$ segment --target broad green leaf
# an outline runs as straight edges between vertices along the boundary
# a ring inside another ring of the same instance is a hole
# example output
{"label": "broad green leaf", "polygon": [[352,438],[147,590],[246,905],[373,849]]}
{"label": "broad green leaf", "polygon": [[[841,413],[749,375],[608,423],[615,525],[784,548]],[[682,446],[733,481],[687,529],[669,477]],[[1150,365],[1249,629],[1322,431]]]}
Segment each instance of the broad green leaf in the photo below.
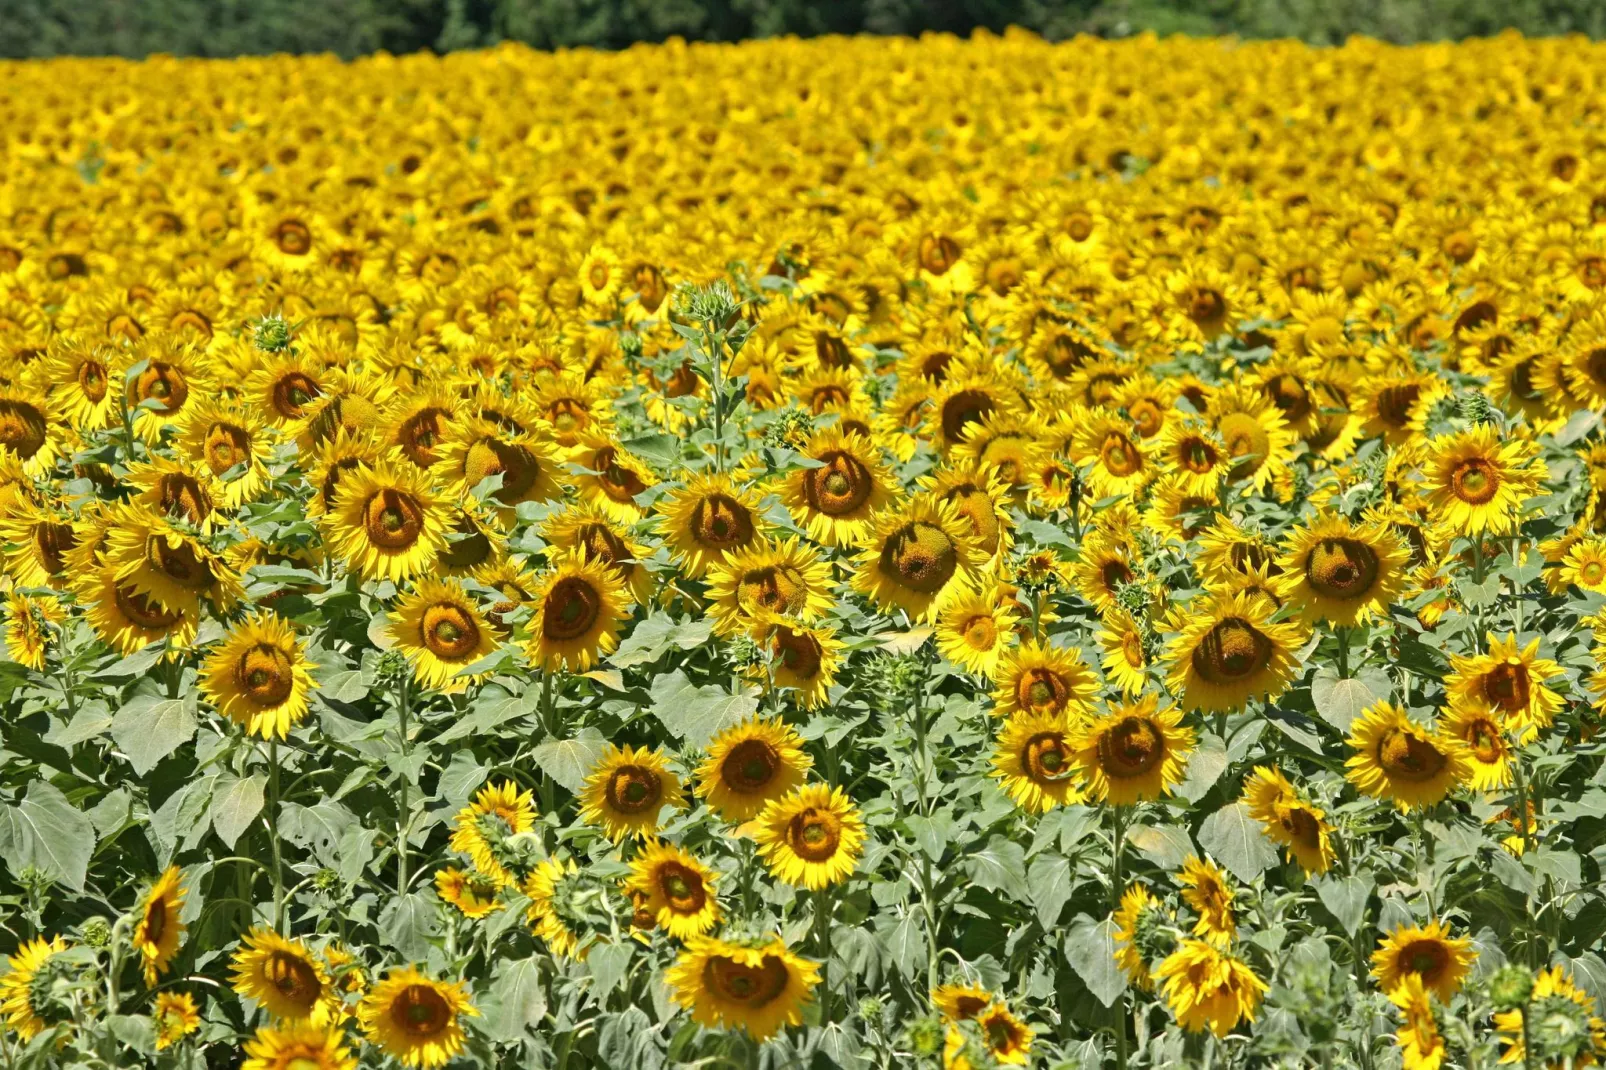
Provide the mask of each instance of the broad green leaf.
{"label": "broad green leaf", "polygon": [[159,762],[192,738],[196,732],[195,695],[178,698],[159,698],[151,696],[137,696],[115,713],[110,729],[112,737],[137,774],[146,774]]}
{"label": "broad green leaf", "polygon": [[1177,794],[1191,803],[1200,801],[1209,792],[1229,764],[1226,746],[1220,738],[1213,734],[1205,734],[1199,739],[1198,744],[1188,758],[1184,779],[1177,789]]}
{"label": "broad green leaf", "polygon": [[509,722],[534,713],[539,707],[541,699],[540,688],[533,685],[524,695],[512,695],[498,686],[485,688],[476,700],[468,715],[460,719],[439,734],[433,742],[438,745],[493,732]]}
{"label": "broad green leaf", "polygon": [[1074,868],[1068,860],[1057,854],[1050,853],[1039,856],[1032,861],[1026,878],[1031,899],[1044,931],[1052,931],[1057,924],[1065,904],[1071,897],[1074,884]]}
{"label": "broad green leaf", "polygon": [[748,690],[733,695],[714,685],[694,685],[679,669],[654,679],[650,692],[654,714],[668,730],[690,748],[701,749],[718,732],[745,719],[758,709],[758,698]]}
{"label": "broad green leaf", "polygon": [[924,980],[923,974],[926,967],[928,952],[923,913],[911,904],[901,918],[882,935],[881,942],[887,958],[907,981]]}
{"label": "broad green leaf", "polygon": [[575,737],[567,740],[548,740],[535,747],[531,753],[536,765],[556,782],[572,793],[578,794],[583,788],[585,780],[600,760],[606,748],[606,740],[598,729],[588,727],[580,730]]}
{"label": "broad green leaf", "polygon": [[1137,825],[1127,831],[1126,842],[1152,863],[1160,868],[1169,870],[1179,868],[1189,856],[1195,853],[1193,843],[1186,828],[1173,825]]}
{"label": "broad green leaf", "polygon": [[711,634],[712,622],[706,618],[687,622],[678,622],[666,614],[655,613],[637,625],[608,659],[609,663],[621,669],[652,663],[671,649],[689,650],[705,644]]}
{"label": "broad green leaf", "polygon": [[1389,696],[1390,686],[1387,675],[1365,674],[1357,678],[1341,678],[1326,667],[1318,671],[1311,684],[1311,698],[1319,714],[1340,731],[1347,732],[1355,719],[1370,705]]}
{"label": "broad green leaf", "polygon": [[486,767],[479,762],[471,752],[465,750],[456,752],[437,780],[437,795],[444,801],[455,807],[462,807],[485,781]]}
{"label": "broad green leaf", "polygon": [[439,922],[436,901],[432,895],[412,891],[404,896],[391,896],[379,916],[380,930],[400,955],[409,960],[422,961],[428,955],[432,941],[439,933]]}
{"label": "broad green leaf", "polygon": [[1316,890],[1324,906],[1339,922],[1345,933],[1352,935],[1359,931],[1365,915],[1365,910],[1375,885],[1373,874],[1369,871],[1361,871],[1346,877],[1325,877],[1315,883]]}
{"label": "broad green leaf", "polygon": [[237,778],[230,774],[220,775],[214,787],[211,800],[210,815],[214,830],[222,841],[232,850],[240,836],[249,828],[252,822],[263,809],[265,777],[259,773],[243,778]]}
{"label": "broad green leaf", "polygon": [[637,945],[627,939],[616,942],[598,942],[591,945],[586,957],[586,962],[594,981],[592,997],[601,1004],[624,977],[633,956],[631,949]]}
{"label": "broad green leaf", "polygon": [[938,810],[929,816],[913,815],[905,819],[905,824],[919,849],[934,863],[940,861],[948,845],[953,828],[953,819],[947,812]]}
{"label": "broad green leaf", "polygon": [[1096,919],[1082,914],[1076,918],[1066,936],[1064,946],[1066,958],[1092,994],[1104,1007],[1111,1007],[1128,985],[1127,979],[1116,960],[1115,934],[1118,929],[1111,918]]}
{"label": "broad green leaf", "polygon": [[1013,899],[1024,900],[1028,897],[1025,875],[1024,850],[1020,845],[995,834],[985,847],[964,854],[964,867],[974,883],[986,889],[1001,891]]}
{"label": "broad green leaf", "polygon": [[48,781],[36,779],[29,784],[25,795],[18,805],[0,808],[0,853],[14,879],[30,866],[48,874],[72,890],[82,891],[95,844],[95,831],[90,818],[72,805],[61,791]]}
{"label": "broad green leaf", "polygon": [[546,999],[542,973],[542,961],[539,955],[516,961],[499,960],[491,985],[490,996],[483,1008],[485,1032],[496,1042],[509,1043],[520,1039],[528,1030],[539,1026],[546,1012]]}
{"label": "broad green leaf", "polygon": [[1240,880],[1247,883],[1278,862],[1277,855],[1260,824],[1250,815],[1248,805],[1240,801],[1228,804],[1206,819],[1200,827],[1197,837],[1199,844]]}
{"label": "broad green leaf", "polygon": [[104,706],[97,705],[80,710],[70,723],[64,726],[58,731],[45,737],[48,743],[68,749],[81,743],[97,738],[106,732],[114,723],[114,718]]}

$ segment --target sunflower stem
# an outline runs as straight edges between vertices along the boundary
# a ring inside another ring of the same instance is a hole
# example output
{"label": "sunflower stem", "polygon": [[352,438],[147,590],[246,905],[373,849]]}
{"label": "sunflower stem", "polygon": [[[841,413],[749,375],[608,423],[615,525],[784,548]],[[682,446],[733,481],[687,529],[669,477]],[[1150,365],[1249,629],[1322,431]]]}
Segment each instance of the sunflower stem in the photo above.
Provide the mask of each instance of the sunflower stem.
{"label": "sunflower stem", "polygon": [[[1126,826],[1128,817],[1126,805],[1117,804],[1111,807],[1112,825],[1111,915],[1118,911],[1123,890],[1123,860]],[[1127,995],[1124,991],[1118,998],[1118,1011],[1116,1025],[1116,1070],[1126,1070],[1128,1063],[1128,1048],[1127,1027],[1128,1005]]]}
{"label": "sunflower stem", "polygon": [[820,960],[820,981],[817,987],[819,993],[820,1019],[822,1026],[831,1022],[830,984],[827,974],[831,952],[831,889],[827,887],[816,891],[813,906],[814,941]]}
{"label": "sunflower stem", "polygon": [[1531,1000],[1525,1001],[1521,1009],[1522,1014],[1521,1021],[1523,1048],[1523,1060],[1524,1070],[1534,1070],[1533,1049],[1530,1032],[1531,1006]]}
{"label": "sunflower stem", "polygon": [[397,686],[399,725],[399,743],[402,759],[398,797],[398,837],[396,846],[398,863],[398,895],[406,895],[409,883],[407,834],[408,830],[409,788],[406,765],[408,746],[409,697],[408,678],[404,673]]}
{"label": "sunflower stem", "polygon": [[283,936],[285,929],[285,903],[281,846],[278,828],[278,817],[280,798],[280,769],[277,755],[278,741],[276,736],[269,736],[269,795],[266,818],[269,834],[272,856],[272,872],[275,932]]}
{"label": "sunflower stem", "polygon": [[1339,673],[1340,677],[1344,679],[1350,678],[1349,656],[1349,629],[1345,627],[1335,627],[1334,632],[1337,642]]}

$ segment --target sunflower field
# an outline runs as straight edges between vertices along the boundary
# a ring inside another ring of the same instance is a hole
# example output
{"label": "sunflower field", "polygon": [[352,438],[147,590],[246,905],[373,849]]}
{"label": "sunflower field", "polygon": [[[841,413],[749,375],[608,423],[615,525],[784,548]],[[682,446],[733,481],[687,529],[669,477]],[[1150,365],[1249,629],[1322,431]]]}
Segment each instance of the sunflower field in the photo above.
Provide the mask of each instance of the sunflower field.
{"label": "sunflower field", "polygon": [[0,717],[0,1068],[697,1068],[1584,1067],[1606,1062],[1606,734],[1606,51],[1581,38],[1336,48],[1184,38],[1052,44],[1015,33],[537,53],[516,45],[446,56],[11,62],[0,86],[0,557],[5,575]]}

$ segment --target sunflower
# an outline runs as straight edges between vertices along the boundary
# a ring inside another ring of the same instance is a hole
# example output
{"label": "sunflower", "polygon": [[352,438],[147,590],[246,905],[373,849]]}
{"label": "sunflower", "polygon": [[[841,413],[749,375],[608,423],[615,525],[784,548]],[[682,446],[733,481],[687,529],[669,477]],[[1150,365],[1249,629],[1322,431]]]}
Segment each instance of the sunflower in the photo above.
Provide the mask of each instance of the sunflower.
{"label": "sunflower", "polygon": [[932,621],[953,601],[974,587],[984,555],[965,522],[952,505],[925,493],[903,505],[878,512],[868,546],[857,556],[851,585],[883,611],[902,609],[913,620]]}
{"label": "sunflower", "polygon": [[133,413],[133,428],[136,434],[152,445],[159,443],[162,429],[179,424],[206,397],[212,394],[214,388],[201,351],[189,342],[175,343],[173,339],[150,335],[143,338],[130,355],[136,366],[143,364],[143,368],[127,379],[124,402]]}
{"label": "sunflower", "polygon": [[460,1019],[465,1016],[478,1016],[478,1012],[468,1001],[468,994],[461,984],[432,980],[413,966],[393,970],[364,997],[357,1009],[357,1016],[365,1038],[408,1067],[418,1067],[424,1070],[445,1065],[464,1047],[464,1032]]}
{"label": "sunflower", "polygon": [[1357,752],[1346,761],[1347,777],[1362,793],[1377,798],[1394,800],[1401,810],[1433,805],[1471,778],[1473,769],[1466,744],[1441,730],[1427,730],[1411,722],[1403,708],[1382,699],[1366,709],[1351,726],[1347,744]]}
{"label": "sunflower", "polygon": [[1185,862],[1177,880],[1183,900],[1197,916],[1193,931],[1195,935],[1220,947],[1228,947],[1237,933],[1237,927],[1233,909],[1235,893],[1222,870],[1210,859],[1191,855]]}
{"label": "sunflower", "polygon": [[1282,572],[1280,587],[1282,596],[1295,602],[1307,623],[1319,619],[1344,627],[1358,625],[1386,613],[1389,606],[1398,600],[1407,580],[1405,568],[1411,554],[1399,537],[1381,525],[1357,525],[1335,513],[1308,525],[1296,528],[1286,538],[1278,564]]}
{"label": "sunflower", "polygon": [[57,417],[81,432],[91,432],[112,426],[121,416],[116,407],[118,397],[114,387],[124,374],[121,350],[107,344],[87,345],[58,335],[43,365],[40,376],[47,386],[49,402]]}
{"label": "sunflower", "polygon": [[1183,481],[1172,474],[1161,478],[1150,490],[1151,506],[1144,518],[1146,527],[1164,539],[1192,543],[1208,529],[1223,504],[1218,490],[1190,492]]}
{"label": "sunflower", "polygon": [[[461,419],[461,407],[458,399],[444,390],[437,388],[426,388],[419,393],[394,399],[384,413],[377,435],[379,441],[385,448],[397,448],[405,458],[420,468],[430,468],[443,460],[447,442],[452,441]],[[471,486],[479,480],[472,480]]]}
{"label": "sunflower", "polygon": [[1005,487],[996,472],[985,471],[973,465],[952,462],[930,476],[922,476],[917,483],[921,490],[939,502],[950,505],[967,527],[987,560],[996,560],[1011,546],[1011,521]]}
{"label": "sunflower", "polygon": [[1324,811],[1303,800],[1282,773],[1274,768],[1257,766],[1244,783],[1242,798],[1252,817],[1260,822],[1266,835],[1281,846],[1310,874],[1326,873],[1336,857],[1331,844],[1331,828],[1324,819]]}
{"label": "sunflower", "polygon": [[996,1063],[1002,1066],[1024,1066],[1027,1062],[1034,1035],[1032,1030],[1016,1019],[1002,1003],[994,1003],[979,1014],[975,1019],[985,1046]]}
{"label": "sunflower", "polygon": [[0,385],[0,446],[20,460],[25,475],[30,478],[44,477],[51,471],[63,448],[57,415],[46,397],[12,386]]}
{"label": "sunflower", "polygon": [[277,1021],[328,1025],[339,1022],[342,1009],[340,997],[332,986],[323,961],[298,940],[286,939],[273,930],[258,926],[252,929],[242,940],[231,960],[232,975],[229,981],[237,993],[258,1003]]}
{"label": "sunflower", "polygon": [[65,1000],[57,1002],[51,989],[57,972],[51,968],[51,958],[70,949],[64,938],[57,936],[49,940],[38,938],[25,942],[5,962],[5,973],[0,978],[0,1011],[6,1015],[6,1025],[26,1043],[46,1029],[70,1020],[71,1008]]}
{"label": "sunflower", "polygon": [[37,598],[13,592],[8,596],[6,606],[5,649],[11,659],[37,672],[43,672],[48,650],[57,637],[66,619],[66,612],[55,598]]}
{"label": "sunflower", "polygon": [[344,1031],[330,1026],[297,1022],[283,1028],[263,1027],[241,1046],[246,1058],[239,1070],[358,1070],[358,1061],[346,1045]]}
{"label": "sunflower", "polygon": [[996,997],[987,987],[970,984],[945,984],[933,989],[930,995],[933,1006],[943,1018],[949,1021],[973,1020],[996,1001]]}
{"label": "sunflower", "polygon": [[1196,543],[1198,550],[1194,563],[1205,580],[1221,580],[1230,575],[1263,569],[1279,575],[1282,570],[1276,561],[1277,551],[1275,545],[1256,529],[1242,527],[1227,516],[1220,516],[1199,535]]}
{"label": "sunflower", "polygon": [[1470,939],[1452,937],[1448,927],[1435,920],[1424,927],[1413,925],[1397,926],[1380,942],[1378,950],[1371,956],[1371,976],[1378,979],[1381,990],[1387,992],[1394,990],[1408,974],[1414,975],[1443,1002],[1448,1003],[1460,988],[1463,980],[1477,956]]}
{"label": "sunflower", "polygon": [[644,514],[635,497],[656,484],[656,478],[648,464],[621,448],[613,438],[601,434],[591,433],[581,437],[568,456],[571,467],[578,470],[573,478],[581,501],[594,505],[615,520],[624,523],[633,523]]}
{"label": "sunflower", "polygon": [[550,558],[566,551],[578,552],[587,559],[606,563],[618,577],[630,598],[645,605],[651,595],[655,579],[644,562],[651,556],[651,551],[632,537],[629,528],[594,505],[576,502],[550,515],[541,527],[541,533],[547,544],[546,553]]}
{"label": "sunflower", "polygon": [[1266,601],[1247,593],[1210,596],[1197,608],[1190,606],[1187,621],[1168,647],[1167,660],[1171,663],[1166,682],[1174,693],[1180,693],[1185,709],[1212,711],[1238,709],[1254,697],[1274,698],[1287,687],[1297,669],[1296,652],[1304,639],[1299,627],[1291,622],[1272,622],[1273,609]]}
{"label": "sunflower", "polygon": [[716,874],[689,853],[673,845],[653,841],[631,862],[631,873],[625,888],[642,896],[641,906],[653,916],[657,925],[675,939],[684,941],[708,932],[719,924],[722,914],[717,898]]}
{"label": "sunflower", "polygon": [[1428,445],[1429,454],[1421,490],[1443,524],[1458,533],[1468,535],[1502,535],[1516,530],[1524,504],[1538,494],[1540,481],[1548,475],[1536,444],[1512,433],[1503,442],[1498,431],[1492,425],[1483,424],[1466,431],[1433,439]]}
{"label": "sunflower", "polygon": [[182,650],[194,640],[198,625],[198,611],[184,608],[170,609],[134,589],[132,585],[119,580],[113,567],[104,565],[77,582],[75,589],[81,601],[91,603],[85,617],[101,639],[127,657],[153,642],[165,639],[172,650]]}
{"label": "sunflower", "polygon": [[286,431],[294,437],[301,454],[311,455],[343,433],[355,437],[375,437],[381,428],[384,410],[393,391],[392,385],[372,370],[355,370],[344,368],[329,368],[319,374],[319,395],[306,402],[303,417],[287,426]]}
{"label": "sunflower", "polygon": [[464,674],[465,669],[495,652],[498,645],[491,627],[458,581],[422,579],[414,590],[402,596],[389,617],[389,634],[413,668],[414,678],[422,688],[446,694],[456,694],[483,677]]}
{"label": "sunflower", "polygon": [[217,520],[216,510],[224,497],[224,486],[209,470],[187,460],[177,460],[157,455],[148,462],[134,462],[127,467],[126,483],[137,492],[132,500],[139,505],[169,518],[187,523],[205,535],[211,532]]}
{"label": "sunflower", "polygon": [[1562,556],[1561,567],[1554,571],[1564,590],[1566,586],[1573,585],[1584,591],[1606,594],[1606,539],[1592,534],[1575,539]]}
{"label": "sunflower", "polygon": [[1242,960],[1207,941],[1187,938],[1154,969],[1155,980],[1163,985],[1163,994],[1181,1026],[1187,1031],[1196,1032],[1209,1028],[1217,1037],[1224,1037],[1241,1021],[1253,1021],[1262,998],[1269,988]]}
{"label": "sunflower", "polygon": [[897,490],[897,482],[880,458],[871,440],[855,432],[846,434],[838,427],[829,427],[816,432],[801,453],[817,466],[796,468],[784,478],[782,498],[811,539],[827,547],[862,547],[872,532],[872,515],[891,503]]}
{"label": "sunflower", "polygon": [[203,694],[229,719],[259,738],[287,738],[289,731],[307,716],[309,692],[319,685],[310,677],[308,661],[290,623],[270,612],[258,611],[234,626],[223,642],[208,657],[201,671],[200,686]]}
{"label": "sunflower", "polygon": [[464,871],[456,867],[450,866],[436,871],[434,880],[439,897],[456,908],[462,915],[472,920],[482,919],[495,911],[499,904],[500,883],[481,873]]}
{"label": "sunflower", "polygon": [[210,399],[201,399],[194,405],[181,426],[179,445],[190,462],[207,470],[216,482],[222,508],[235,509],[257,497],[268,479],[267,464],[270,453],[266,432],[254,416],[241,409]]}
{"label": "sunflower", "polygon": [[756,628],[763,611],[794,618],[806,623],[817,619],[831,608],[830,569],[814,548],[792,537],[780,542],[758,537],[748,548],[727,553],[707,574],[707,595],[712,605],[715,630],[726,637]]}
{"label": "sunflower", "polygon": [[78,541],[71,515],[48,507],[23,501],[0,517],[0,544],[4,549],[6,570],[17,587],[61,587],[66,584],[69,555]]}
{"label": "sunflower", "polygon": [[750,720],[723,730],[709,742],[707,755],[697,769],[697,794],[724,820],[735,823],[745,822],[760,813],[770,801],[781,797],[799,787],[812,765],[812,759],[803,749],[803,740],[796,730],[778,718]]}
{"label": "sunflower", "polygon": [[590,944],[569,923],[565,917],[568,902],[567,885],[576,878],[579,871],[574,862],[548,858],[539,863],[530,873],[522,889],[531,902],[525,914],[535,934],[545,942],[549,951],[555,958],[581,960],[587,958]]}
{"label": "sunflower", "polygon": [[774,687],[789,688],[797,691],[797,704],[804,709],[815,709],[825,704],[842,658],[843,645],[833,629],[802,624],[777,614],[761,611],[756,617],[753,639],[770,654],[767,663],[752,668],[754,675],[766,680]]}
{"label": "sunflower", "polygon": [[1134,545],[1125,538],[1094,532],[1082,542],[1073,574],[1078,592],[1101,614],[1112,612],[1119,608],[1117,597],[1122,586],[1138,581]]}
{"label": "sunflower", "polygon": [[330,441],[321,446],[306,476],[306,482],[314,491],[306,506],[307,516],[315,518],[323,518],[331,515],[335,508],[338,494],[347,477],[364,470],[373,470],[380,462],[381,452],[374,439],[367,436],[352,436],[342,430]]}
{"label": "sunflower", "polygon": [[476,795],[470,804],[459,810],[453,819],[453,831],[449,841],[451,850],[468,855],[476,870],[500,884],[511,883],[515,878],[503,865],[505,844],[513,836],[527,833],[534,827],[535,811],[531,790],[520,792],[513,782],[505,781],[498,784],[487,784]]}
{"label": "sunflower", "polygon": [[631,836],[646,838],[657,832],[661,810],[666,806],[678,809],[685,805],[679,778],[670,770],[667,757],[662,751],[609,744],[602,757],[587,778],[581,793],[583,805],[579,816],[588,823],[601,826],[608,837],[616,842]]}
{"label": "sunflower", "polygon": [[1160,436],[1155,451],[1156,460],[1174,485],[1185,495],[1202,496],[1215,493],[1221,480],[1232,472],[1233,458],[1215,431],[1199,420],[1178,420],[1171,422]]}
{"label": "sunflower", "polygon": [[756,1040],[766,1040],[783,1025],[802,1025],[804,1006],[812,1000],[812,990],[820,981],[819,965],[796,956],[778,936],[749,945],[729,942],[707,936],[692,937],[664,978],[676,1000],[701,1026],[741,1028]]}
{"label": "sunflower", "polygon": [[1452,703],[1441,727],[1447,736],[1459,740],[1465,745],[1470,767],[1469,784],[1476,790],[1493,790],[1509,786],[1512,780],[1511,764],[1513,752],[1498,718],[1490,712],[1467,706],[1458,706]]}
{"label": "sunflower", "polygon": [[1560,676],[1563,671],[1555,661],[1538,657],[1540,640],[1536,637],[1520,648],[1514,632],[1502,639],[1490,632],[1487,636],[1488,654],[1450,655],[1450,672],[1445,681],[1445,695],[1452,709],[1465,709],[1494,715],[1502,729],[1514,732],[1524,744],[1531,740],[1538,730],[1549,726],[1564,704],[1563,698],[1547,686],[1547,682]]}
{"label": "sunflower", "polygon": [[1132,615],[1124,609],[1116,608],[1105,614],[1097,638],[1103,651],[1101,661],[1107,682],[1132,698],[1141,693],[1148,681],[1150,660],[1145,641],[1145,632]]}
{"label": "sunflower", "polygon": [[865,826],[858,809],[841,789],[818,784],[798,787],[783,797],[772,799],[756,819],[759,852],[776,878],[795,887],[818,890],[843,881],[853,872],[864,846]]}
{"label": "sunflower", "polygon": [[1142,884],[1132,884],[1125,889],[1112,919],[1115,929],[1113,936],[1115,961],[1125,974],[1129,983],[1144,993],[1153,989],[1153,977],[1144,954],[1142,937],[1154,928],[1156,921],[1163,923],[1170,920],[1160,902]]}
{"label": "sunflower", "polygon": [[1043,813],[1057,806],[1073,805],[1082,802],[1082,792],[1077,784],[1069,731],[1063,717],[1017,712],[1006,720],[999,733],[992,758],[992,777],[1000,780],[1004,791],[1019,807],[1029,813]]}
{"label": "sunflower", "polygon": [[[1566,1060],[1546,1061],[1542,1070],[1560,1070],[1569,1063],[1575,1069],[1606,1063],[1606,1024],[1595,1014],[1596,1004],[1593,997],[1578,987],[1569,971],[1559,964],[1536,972],[1529,997],[1524,1006],[1496,1013],[1493,1020],[1501,1046],[1500,1064],[1528,1064],[1527,1045],[1534,1027],[1547,1020],[1565,1025],[1577,1053]],[[1524,1021],[1527,1013],[1534,1015],[1533,1026]]]}
{"label": "sunflower", "polygon": [[325,519],[332,550],[340,555],[366,579],[397,582],[426,572],[446,545],[447,512],[427,473],[415,469],[398,467],[387,461],[370,468],[359,467],[343,473],[336,490],[331,513]]}
{"label": "sunflower", "polygon": [[[473,506],[482,504],[495,510],[505,526],[512,526],[517,505],[526,502],[549,502],[563,497],[565,474],[555,448],[529,435],[512,432],[483,417],[469,417],[457,423],[440,448],[440,458],[429,471],[453,500]],[[502,484],[490,492],[483,503],[473,493],[484,480],[499,476]]]}
{"label": "sunflower", "polygon": [[1086,485],[1093,498],[1134,496],[1158,472],[1144,452],[1141,438],[1130,421],[1107,412],[1095,412],[1075,429],[1068,454],[1071,461],[1085,468]]}
{"label": "sunflower", "polygon": [[151,1017],[156,1035],[155,1044],[156,1050],[161,1051],[174,1046],[184,1037],[197,1031],[201,1023],[199,1011],[194,999],[189,993],[159,992],[155,996]]}
{"label": "sunflower", "polygon": [[1012,600],[1005,597],[1001,587],[994,585],[967,592],[953,600],[943,611],[937,623],[936,638],[939,650],[950,661],[968,671],[990,678],[996,678],[999,663],[1008,639],[1019,626],[1021,619]]}
{"label": "sunflower", "polygon": [[[1366,435],[1381,435],[1388,447],[1400,447],[1421,436],[1433,407],[1451,391],[1448,384],[1430,372],[1407,370],[1370,376],[1358,384],[1353,408]],[[1318,408],[1349,408],[1328,404]]]}
{"label": "sunflower", "polygon": [[1263,490],[1269,483],[1280,486],[1291,476],[1291,463],[1296,436],[1289,428],[1280,410],[1261,394],[1247,385],[1228,384],[1215,391],[1210,398],[1208,412],[1229,459],[1228,478],[1233,481],[1247,481],[1255,491]]}
{"label": "sunflower", "polygon": [[673,489],[656,503],[657,527],[684,575],[691,579],[701,579],[726,553],[743,551],[763,534],[765,526],[759,511],[758,496],[749,489],[738,486],[727,474],[696,473],[689,476],[684,485]]}
{"label": "sunflower", "polygon": [[244,382],[241,394],[270,425],[283,428],[307,418],[309,407],[325,393],[321,381],[328,377],[320,364],[287,350],[250,375]]}
{"label": "sunflower", "polygon": [[1157,697],[1151,693],[1129,704],[1110,704],[1108,712],[1075,731],[1070,741],[1082,786],[1089,798],[1119,805],[1168,796],[1182,779],[1186,763],[1195,741],[1195,731],[1181,724],[1181,713],[1174,708],[1159,710]]}
{"label": "sunflower", "polygon": [[133,934],[133,945],[139,956],[147,986],[154,985],[158,977],[167,972],[175,955],[186,928],[179,915],[187,892],[181,884],[181,870],[176,866],[170,866],[144,894],[137,911],[139,919]]}
{"label": "sunflower", "polygon": [[529,623],[530,639],[526,650],[531,661],[547,670],[563,667],[571,671],[585,671],[617,646],[620,626],[628,614],[628,602],[614,567],[598,559],[588,559],[582,550],[570,550],[553,557],[551,570],[541,576],[529,599],[534,613]]}
{"label": "sunflower", "polygon": [[1438,1070],[1448,1056],[1444,1038],[1439,1031],[1430,998],[1417,974],[1407,974],[1400,985],[1387,992],[1388,999],[1398,1009],[1402,1020],[1396,1035],[1402,1059],[1402,1070]]}
{"label": "sunflower", "polygon": [[1017,713],[1073,719],[1085,714],[1098,689],[1096,677],[1082,660],[1080,652],[1074,648],[1045,646],[1034,640],[1028,640],[1002,653],[995,675],[997,686],[993,694],[995,716],[1008,716]]}

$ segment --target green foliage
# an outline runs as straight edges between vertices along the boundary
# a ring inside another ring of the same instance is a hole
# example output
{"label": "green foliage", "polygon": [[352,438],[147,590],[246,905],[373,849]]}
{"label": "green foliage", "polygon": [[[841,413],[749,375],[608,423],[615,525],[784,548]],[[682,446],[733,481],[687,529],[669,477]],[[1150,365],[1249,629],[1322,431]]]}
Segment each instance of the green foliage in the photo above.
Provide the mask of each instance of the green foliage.
{"label": "green foliage", "polygon": [[1292,37],[1327,45],[1359,33],[1401,43],[1489,35],[1511,27],[1529,35],[1606,33],[1606,8],[1593,0],[316,0],[0,0],[0,58],[29,58],[68,54],[225,56],[328,51],[347,57],[383,49],[394,52],[477,48],[510,39],[543,48],[588,46],[615,49],[672,36],[720,42],[778,35],[968,33],[978,28],[999,31],[1016,24],[1057,40],[1082,32],[1114,37],[1143,32]]}

